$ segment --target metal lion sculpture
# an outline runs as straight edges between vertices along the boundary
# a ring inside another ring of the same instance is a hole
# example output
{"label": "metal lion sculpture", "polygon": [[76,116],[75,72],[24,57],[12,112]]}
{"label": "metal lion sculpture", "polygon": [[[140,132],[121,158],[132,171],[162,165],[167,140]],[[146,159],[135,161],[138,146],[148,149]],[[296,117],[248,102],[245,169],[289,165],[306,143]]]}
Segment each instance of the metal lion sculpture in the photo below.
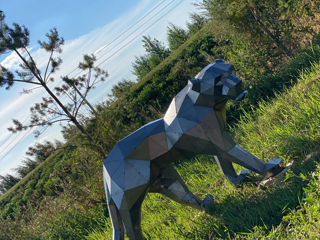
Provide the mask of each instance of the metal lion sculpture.
{"label": "metal lion sculpture", "polygon": [[242,90],[242,80],[236,76],[232,69],[232,65],[219,59],[201,70],[173,99],[163,118],[151,122],[143,126],[117,143],[104,162],[104,183],[109,210],[113,228],[113,240],[124,239],[124,229],[130,240],[138,240],[143,239],[141,227],[141,205],[147,193],[152,192],[162,193],[175,201],[200,209],[209,209],[213,204],[213,196],[207,195],[202,201],[190,192],[177,172],[172,165],[173,162],[189,159],[198,154],[209,154],[214,156],[220,168],[233,185],[238,185],[250,170],[242,170],[238,176],[232,164],[236,163],[268,178],[280,173],[283,168],[279,166],[281,159],[272,159],[268,162],[262,161],[235,143],[226,131],[226,103],[229,99],[236,100],[241,100],[248,91]]}

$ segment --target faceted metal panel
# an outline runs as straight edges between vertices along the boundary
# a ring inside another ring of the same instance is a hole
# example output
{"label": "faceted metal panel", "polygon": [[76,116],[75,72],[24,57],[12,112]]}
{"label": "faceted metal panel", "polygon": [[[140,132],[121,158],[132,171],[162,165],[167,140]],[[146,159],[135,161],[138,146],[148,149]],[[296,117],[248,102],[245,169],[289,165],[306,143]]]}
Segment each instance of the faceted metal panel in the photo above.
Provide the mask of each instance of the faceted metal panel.
{"label": "faceted metal panel", "polygon": [[211,107],[207,107],[195,105],[194,107],[196,114],[196,115],[193,119],[189,119],[194,121],[196,119],[199,123],[210,114],[212,113],[212,109]]}
{"label": "faceted metal panel", "polygon": [[[130,162],[132,161],[128,161],[125,166],[124,188],[124,190],[127,190],[135,188],[139,186],[147,184],[149,181],[149,176],[145,176],[146,174],[145,175],[141,174],[141,171],[138,171]],[[148,168],[150,167],[148,166],[144,166]]]}
{"label": "faceted metal panel", "polygon": [[142,136],[137,136],[133,135],[132,138],[130,138],[124,139],[118,142],[118,146],[125,158],[136,149],[139,145],[144,139],[146,137],[147,137],[146,133],[143,131],[141,135]]}
{"label": "faceted metal panel", "polygon": [[171,149],[180,138],[182,135],[182,133],[168,132],[166,134],[167,139],[168,149]]}
{"label": "faceted metal panel", "polygon": [[203,140],[195,136],[191,136],[186,134],[184,135],[183,135],[175,145],[175,146],[177,149],[182,151],[182,153],[186,153],[188,156],[192,155],[191,157],[196,155],[200,153],[198,152],[205,154],[210,154],[212,150],[216,149],[215,148],[214,144],[212,142],[205,140]]}
{"label": "faceted metal panel", "polygon": [[203,94],[199,95],[195,102],[195,104],[199,106],[210,107],[214,107],[215,105],[215,101],[216,100],[212,101],[212,97],[208,95],[204,95]]}
{"label": "faceted metal panel", "polygon": [[227,132],[223,131],[222,136],[223,136],[224,144],[224,148],[222,150],[227,152],[228,151],[233,148],[236,144],[232,138]]}
{"label": "faceted metal panel", "polygon": [[232,65],[230,64],[222,63],[218,63],[220,64],[216,64],[215,63],[214,68],[224,71],[222,72],[229,72],[227,71],[231,70]]}
{"label": "faceted metal panel", "polygon": [[177,97],[176,100],[176,108],[177,114],[181,112],[188,111],[186,110],[190,109],[190,107],[194,106],[194,104],[188,95],[186,94],[183,98],[182,95],[180,99],[184,100],[182,101],[177,100]]}
{"label": "faceted metal panel", "polygon": [[168,190],[172,191],[173,192],[178,196],[176,197],[183,198],[184,198],[185,194],[186,196],[186,192],[185,190],[181,185],[179,182],[180,181],[175,181],[174,183],[169,186]]}
{"label": "faceted metal panel", "polygon": [[196,107],[195,109],[194,104],[190,104],[188,108],[184,107],[186,108],[181,109],[181,110],[177,116],[181,118],[184,118],[192,121],[196,121],[198,120],[197,117],[195,117],[197,114]]}
{"label": "faceted metal panel", "polygon": [[130,210],[129,204],[127,202],[127,198],[123,198],[121,203],[120,212],[121,210],[126,212]]}
{"label": "faceted metal panel", "polygon": [[191,136],[195,136],[201,139],[209,141],[210,140],[208,136],[205,134],[205,130],[201,127],[201,125],[197,124],[199,125],[196,125],[192,128],[190,129],[186,132],[184,133]]}
{"label": "faceted metal panel", "polygon": [[152,160],[167,152],[168,151],[168,147],[165,133],[163,132],[149,137],[149,151],[151,160]]}
{"label": "faceted metal panel", "polygon": [[226,129],[226,113],[225,109],[221,109],[221,110],[215,112],[216,117],[219,123],[220,129],[223,131],[227,130]]}
{"label": "faceted metal panel", "polygon": [[203,82],[205,83],[201,84],[200,91],[201,94],[209,95],[213,95],[214,87],[214,82]]}
{"label": "faceted metal panel", "polygon": [[204,75],[208,70],[209,69],[215,64],[210,64],[208,65],[198,73],[195,77],[197,79],[202,79]]}
{"label": "faceted metal panel", "polygon": [[227,85],[223,86],[222,90],[222,94],[225,95],[227,95],[228,94],[230,89],[229,86],[225,86]]}
{"label": "faceted metal panel", "polygon": [[224,63],[223,59],[219,59],[210,64],[198,73],[195,78],[189,80],[187,84],[173,99],[163,118],[151,122],[143,126],[118,142],[105,160],[103,169],[104,185],[111,219],[114,231],[113,240],[120,240],[124,237],[122,223],[130,240],[143,239],[141,228],[141,206],[144,198],[148,191],[161,193],[175,201],[200,209],[204,209],[213,204],[213,197],[209,194],[202,201],[190,192],[177,172],[172,165],[173,162],[180,161],[193,157],[199,154],[209,154],[213,155],[222,171],[232,184],[237,185],[244,179],[248,171],[243,171],[237,174],[233,167],[233,162],[246,168],[269,177],[277,174],[282,170],[279,166],[281,159],[272,159],[266,163],[245,150],[235,143],[226,131],[226,103],[228,99],[238,100],[242,99],[246,92],[241,88],[241,80],[233,73],[231,64]]}
{"label": "faceted metal panel", "polygon": [[146,184],[144,185],[140,185],[134,188],[128,189],[124,194],[124,198],[126,202],[129,209],[135,204],[137,199],[141,196],[141,194],[145,193],[145,192],[148,187],[148,185]]}
{"label": "faceted metal panel", "polygon": [[109,173],[108,175],[104,166],[103,167],[103,172],[104,188],[106,193],[106,197],[108,202],[108,204],[111,199],[110,193],[109,190],[111,187],[111,179],[109,175]]}
{"label": "faceted metal panel", "polygon": [[173,99],[170,104],[168,109],[164,118],[164,122],[168,125],[170,125],[175,118],[176,116],[176,108],[175,99]]}
{"label": "faceted metal panel", "polygon": [[214,82],[216,78],[220,76],[226,72],[220,69],[215,67],[217,65],[215,64],[213,65],[211,65],[204,73],[201,77],[195,77],[201,80],[201,84],[208,82]]}
{"label": "faceted metal panel", "polygon": [[117,184],[117,186],[121,188],[123,191],[125,188],[125,164],[122,164],[122,168],[117,169],[110,177],[111,177],[111,182]]}
{"label": "faceted metal panel", "polygon": [[207,116],[200,124],[202,127],[202,128],[207,130],[206,133],[206,134],[211,141],[212,142],[216,145],[220,147],[222,150],[224,147],[224,142],[222,134],[218,121],[214,112],[213,112]]}
{"label": "faceted metal panel", "polygon": [[118,144],[115,145],[115,146],[109,154],[108,158],[107,158],[105,163],[108,163],[112,161],[118,161],[118,159],[120,159],[124,158],[124,156]]}
{"label": "faceted metal panel", "polygon": [[167,125],[165,126],[165,130],[166,132],[170,132],[182,134],[183,132],[182,127],[181,129],[180,123],[177,117],[172,122],[170,125]]}
{"label": "faceted metal panel", "polygon": [[193,90],[191,90],[188,92],[188,96],[194,105],[196,103],[198,98],[200,94],[200,93]]}
{"label": "faceted metal panel", "polygon": [[178,95],[174,97],[175,105],[176,109],[176,113],[178,113],[182,105],[187,103],[187,101],[192,101],[189,99],[186,99],[186,97],[188,98],[188,94],[187,94],[191,89],[192,88],[188,85],[182,89],[178,94]]}
{"label": "faceted metal panel", "polygon": [[165,168],[169,166],[175,161],[181,161],[185,159],[184,155],[177,149],[174,147],[173,147],[169,149],[168,150],[165,154],[160,155],[158,158],[154,159],[151,163],[151,172],[153,172],[157,175],[152,175],[151,173],[151,176],[157,176],[163,173],[163,168]]}
{"label": "faceted metal panel", "polygon": [[278,164],[280,164],[282,160],[278,158],[276,159],[270,159],[265,165],[264,171],[269,171],[269,170],[278,166],[280,165]]}
{"label": "faceted metal panel", "polygon": [[111,194],[110,194],[112,199],[118,208],[119,210],[121,205],[121,204],[124,193],[123,189],[120,188],[117,184],[112,181],[111,185],[111,189],[110,190]]}
{"label": "faceted metal panel", "polygon": [[148,149],[149,149],[149,142],[147,137],[146,139],[139,144],[130,154],[128,154],[127,158],[134,159],[149,160],[151,159],[150,156]]}
{"label": "faceted metal panel", "polygon": [[144,179],[149,180],[150,178],[150,161],[145,161],[130,159],[128,159],[128,164],[130,164],[139,175],[141,175]]}
{"label": "faceted metal panel", "polygon": [[124,165],[124,160],[122,159],[118,159],[118,161],[111,161],[107,164],[105,166],[107,172],[110,176],[111,178],[114,175],[117,170],[122,169],[123,169]]}
{"label": "faceted metal panel", "polygon": [[197,122],[191,121],[187,119],[183,118],[177,118],[179,122],[179,124],[181,128],[184,133],[188,131],[190,129],[197,125]]}
{"label": "faceted metal panel", "polygon": [[237,145],[226,153],[229,153],[227,154],[237,159],[238,163],[245,166],[250,169],[250,168],[255,171],[262,174],[265,167],[265,162],[262,161],[254,156],[244,149]]}

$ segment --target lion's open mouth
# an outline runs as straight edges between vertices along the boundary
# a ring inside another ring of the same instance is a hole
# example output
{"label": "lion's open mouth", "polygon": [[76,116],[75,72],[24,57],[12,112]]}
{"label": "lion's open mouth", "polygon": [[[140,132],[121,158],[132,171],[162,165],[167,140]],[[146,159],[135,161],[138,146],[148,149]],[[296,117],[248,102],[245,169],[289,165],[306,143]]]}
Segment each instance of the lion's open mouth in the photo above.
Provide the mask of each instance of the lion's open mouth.
{"label": "lion's open mouth", "polygon": [[246,90],[245,90],[237,96],[235,100],[237,101],[242,100],[248,91]]}

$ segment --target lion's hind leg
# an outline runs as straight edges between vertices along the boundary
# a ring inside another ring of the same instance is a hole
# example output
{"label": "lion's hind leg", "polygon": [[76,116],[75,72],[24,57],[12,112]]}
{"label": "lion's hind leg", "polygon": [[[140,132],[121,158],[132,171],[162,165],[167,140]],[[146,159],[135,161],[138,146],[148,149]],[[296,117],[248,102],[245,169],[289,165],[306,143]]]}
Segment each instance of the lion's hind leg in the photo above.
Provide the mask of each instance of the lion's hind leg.
{"label": "lion's hind leg", "polygon": [[211,208],[214,203],[213,197],[211,195],[207,195],[204,200],[201,200],[192,193],[187,187],[184,183],[180,176],[173,166],[169,166],[162,171],[161,177],[156,180],[152,185],[150,192],[156,192],[161,193],[175,201],[195,208],[203,210],[203,209],[207,210],[207,209]]}
{"label": "lion's hind leg", "polygon": [[113,240],[124,240],[124,231],[122,221],[119,210],[113,201],[112,199],[108,205],[109,213],[113,229]]}
{"label": "lion's hind leg", "polygon": [[[142,233],[141,224],[141,211],[142,203],[145,197],[147,190],[148,189],[143,186],[142,187],[138,187],[137,189],[130,190],[126,192],[123,201],[123,203],[120,209],[120,213],[125,229],[126,233],[130,240],[143,240],[144,238]],[[136,196],[134,197],[139,196],[134,202],[132,205],[131,201],[132,203],[132,195]]]}

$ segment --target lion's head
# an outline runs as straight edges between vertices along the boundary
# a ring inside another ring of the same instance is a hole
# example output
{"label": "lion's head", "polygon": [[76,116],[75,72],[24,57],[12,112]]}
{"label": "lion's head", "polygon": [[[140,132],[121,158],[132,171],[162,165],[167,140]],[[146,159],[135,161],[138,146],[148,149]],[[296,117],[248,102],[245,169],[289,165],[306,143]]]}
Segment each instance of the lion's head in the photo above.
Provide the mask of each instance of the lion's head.
{"label": "lion's head", "polygon": [[192,90],[197,92],[197,97],[196,104],[210,106],[214,106],[219,103],[223,102],[229,99],[237,100],[241,100],[245,95],[247,91],[242,88],[242,80],[238,77],[234,73],[232,65],[224,62],[222,59],[217,59],[214,63],[210,64],[199,72],[194,78],[190,80],[190,84],[192,84]]}

